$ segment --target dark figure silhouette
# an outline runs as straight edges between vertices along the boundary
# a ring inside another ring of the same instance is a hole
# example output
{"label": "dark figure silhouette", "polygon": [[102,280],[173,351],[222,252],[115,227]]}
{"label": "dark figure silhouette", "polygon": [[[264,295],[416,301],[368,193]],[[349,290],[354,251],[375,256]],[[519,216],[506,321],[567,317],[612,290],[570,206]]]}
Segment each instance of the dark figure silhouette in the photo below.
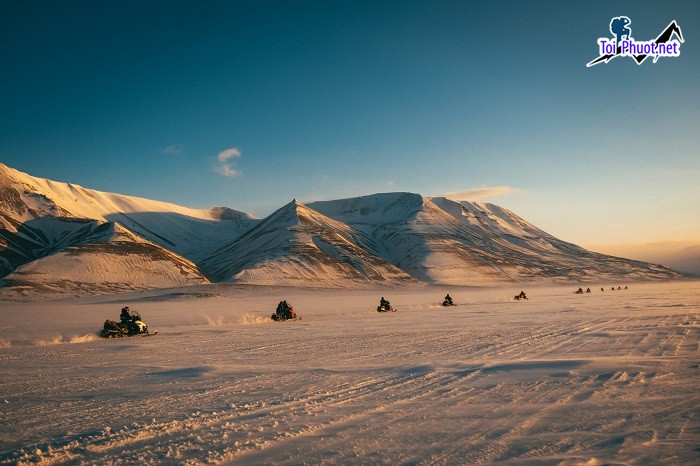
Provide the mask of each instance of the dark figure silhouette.
{"label": "dark figure silhouette", "polygon": [[129,311],[129,307],[125,307],[121,309],[120,320],[122,324],[127,324],[127,326],[132,319],[132,317]]}
{"label": "dark figure silhouette", "polygon": [[276,314],[278,318],[285,319],[290,319],[295,318],[296,314],[291,305],[285,300],[282,300],[278,305],[276,310]]}

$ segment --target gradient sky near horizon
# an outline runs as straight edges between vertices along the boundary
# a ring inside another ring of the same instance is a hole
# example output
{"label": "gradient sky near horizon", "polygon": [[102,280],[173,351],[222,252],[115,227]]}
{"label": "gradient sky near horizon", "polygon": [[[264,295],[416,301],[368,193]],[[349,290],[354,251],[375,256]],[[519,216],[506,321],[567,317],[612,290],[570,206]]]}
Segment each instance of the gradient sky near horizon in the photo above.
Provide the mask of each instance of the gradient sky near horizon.
{"label": "gradient sky near horizon", "polygon": [[[1,0],[0,5],[0,162],[35,176],[70,182],[91,188],[173,202],[192,207],[224,205],[262,217],[295,198],[305,202],[405,190],[431,196],[455,193],[504,206],[558,237],[579,244],[616,244],[700,238],[700,66],[699,51],[700,11],[697,2],[423,1],[51,1]],[[625,56],[587,69],[585,64],[598,56],[597,38],[608,37],[611,17],[628,15],[635,40],[652,40],[674,19],[686,38],[678,58],[649,59],[639,66]]]}

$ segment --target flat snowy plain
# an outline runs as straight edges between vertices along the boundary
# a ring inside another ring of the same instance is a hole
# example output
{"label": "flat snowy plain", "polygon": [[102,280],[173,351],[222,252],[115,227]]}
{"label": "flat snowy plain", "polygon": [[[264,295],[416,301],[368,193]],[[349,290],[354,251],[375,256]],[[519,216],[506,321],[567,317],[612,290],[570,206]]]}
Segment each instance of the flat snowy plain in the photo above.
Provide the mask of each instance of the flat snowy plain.
{"label": "flat snowy plain", "polygon": [[[204,463],[259,464],[700,464],[700,281],[629,285],[629,290],[600,292],[600,284],[590,294],[574,295],[575,286],[526,289],[530,301],[512,301],[519,289],[442,289],[326,291],[213,286],[164,292],[155,298],[142,294],[36,303],[0,302],[0,464],[195,464]],[[117,319],[123,304],[140,313],[157,336],[103,341],[95,335],[106,318]],[[277,323],[268,319],[278,301],[287,298],[304,320]],[[399,309],[396,313],[381,314],[373,312],[382,293]],[[447,290],[459,305],[446,309],[438,305]]]}

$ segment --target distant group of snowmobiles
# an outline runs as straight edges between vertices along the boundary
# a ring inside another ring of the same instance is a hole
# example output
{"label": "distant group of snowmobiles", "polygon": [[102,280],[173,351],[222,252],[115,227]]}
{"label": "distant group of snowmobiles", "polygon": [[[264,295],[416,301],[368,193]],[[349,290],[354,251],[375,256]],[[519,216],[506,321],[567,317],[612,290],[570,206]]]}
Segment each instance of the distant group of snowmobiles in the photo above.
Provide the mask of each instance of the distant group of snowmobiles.
{"label": "distant group of snowmobiles", "polygon": [[[575,290],[575,294],[584,294],[584,292],[582,288],[580,286],[576,292]],[[589,288],[587,288],[585,292],[586,293],[591,293],[591,289]],[[618,285],[617,290],[623,290],[621,286],[619,286]],[[612,288],[611,286],[611,291],[615,291],[616,290],[614,286]],[[625,285],[624,290],[628,290],[628,286],[626,286]],[[603,287],[601,287],[601,292],[603,292],[605,291]]]}
{"label": "distant group of snowmobiles", "polygon": [[[138,313],[132,313],[128,307],[123,307],[121,313],[119,322],[110,320],[106,320],[100,335],[105,338],[127,337],[141,335],[153,335],[158,332],[150,332],[147,326]],[[271,316],[272,321],[301,320],[291,304],[284,300],[279,302],[275,311]],[[376,310],[378,312],[395,312],[398,310],[392,306],[391,303],[382,296],[379,305]],[[443,307],[456,306],[451,296],[447,294],[442,303]],[[514,296],[513,300],[526,300],[528,299],[524,291]],[[591,289],[587,288],[585,292],[580,286],[575,294],[591,293]],[[610,289],[615,292],[615,286]],[[623,290],[619,286],[616,290]],[[623,289],[628,290],[627,285]],[[604,291],[603,287],[600,291]]]}
{"label": "distant group of snowmobiles", "polygon": [[[107,319],[104,324],[99,336],[106,338],[113,338],[130,337],[140,335],[153,335],[158,332],[150,332],[147,326],[138,313],[131,312],[129,307],[124,307],[121,311],[119,322]],[[279,302],[275,311],[271,316],[272,321],[301,320],[291,304],[285,300]],[[390,302],[382,297],[380,300],[380,304],[377,308],[377,312],[396,312],[395,308],[391,306]],[[443,303],[443,306],[450,306],[455,305],[448,293]]]}

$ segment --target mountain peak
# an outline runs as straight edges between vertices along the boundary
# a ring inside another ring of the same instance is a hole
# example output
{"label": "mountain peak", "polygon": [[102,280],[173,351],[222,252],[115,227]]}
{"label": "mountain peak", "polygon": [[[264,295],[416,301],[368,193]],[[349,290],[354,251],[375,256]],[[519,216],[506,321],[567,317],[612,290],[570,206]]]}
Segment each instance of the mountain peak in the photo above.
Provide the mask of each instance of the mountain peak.
{"label": "mountain peak", "polygon": [[348,223],[392,223],[402,221],[418,213],[426,205],[426,198],[419,194],[404,192],[390,192],[330,201],[321,201],[310,203],[309,207],[329,217]]}
{"label": "mountain peak", "polygon": [[293,200],[283,206],[283,209],[292,210],[296,209],[300,207],[305,207],[305,205],[297,199],[295,197]]}
{"label": "mountain peak", "polygon": [[[313,286],[349,286],[353,283],[401,283],[416,282],[462,285],[490,285],[501,282],[569,280],[596,281],[624,276],[629,280],[675,279],[679,274],[663,267],[594,253],[551,236],[510,211],[495,205],[428,197],[408,192],[393,192],[305,204],[295,198],[262,220],[229,208],[193,209],[170,203],[93,190],[76,185],[33,177],[0,163],[0,264],[10,280],[26,280],[42,268],[49,276],[83,253],[82,265],[108,263],[121,254],[138,253],[121,264],[126,267],[118,278],[129,287],[129,267],[154,267],[152,274],[141,268],[147,284],[162,272],[167,279],[159,283],[178,283],[184,275],[197,278],[198,270],[205,270],[211,279],[262,284]],[[76,282],[88,282],[93,278],[77,276]],[[34,267],[33,263],[55,255]],[[110,227],[120,235],[110,235]]]}
{"label": "mountain peak", "polygon": [[212,207],[210,210],[210,214],[212,219],[221,221],[222,220],[236,221],[243,220],[254,220],[254,217],[247,213],[239,211],[226,207]]}

